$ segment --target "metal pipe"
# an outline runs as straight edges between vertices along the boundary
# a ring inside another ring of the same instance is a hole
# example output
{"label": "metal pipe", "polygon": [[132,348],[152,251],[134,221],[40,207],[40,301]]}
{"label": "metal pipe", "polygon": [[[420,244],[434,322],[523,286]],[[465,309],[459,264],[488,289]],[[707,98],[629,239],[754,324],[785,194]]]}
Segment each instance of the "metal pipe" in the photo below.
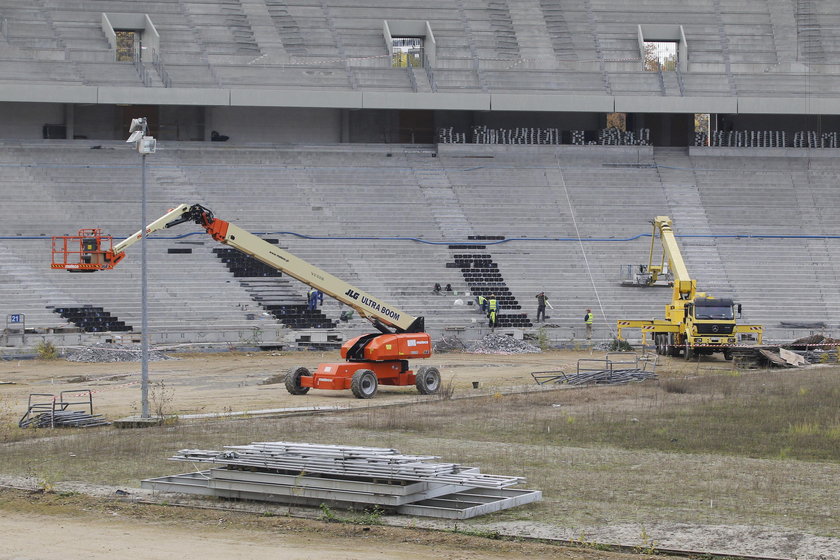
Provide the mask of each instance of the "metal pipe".
{"label": "metal pipe", "polygon": [[146,191],[146,154],[142,153],[141,159],[141,277],[141,397],[142,418],[150,418],[148,394],[148,369],[149,347],[148,318],[147,291],[147,229],[146,206],[147,202]]}

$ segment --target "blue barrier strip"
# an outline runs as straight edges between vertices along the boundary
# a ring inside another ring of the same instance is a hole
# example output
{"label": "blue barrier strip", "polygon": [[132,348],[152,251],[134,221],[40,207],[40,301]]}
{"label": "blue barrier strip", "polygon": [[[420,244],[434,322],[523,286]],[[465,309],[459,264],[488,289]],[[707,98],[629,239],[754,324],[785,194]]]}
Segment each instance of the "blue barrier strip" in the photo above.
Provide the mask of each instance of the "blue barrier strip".
{"label": "blue barrier strip", "polygon": [[[286,231],[271,231],[269,232],[251,232],[255,235],[261,236],[274,235],[288,235],[309,240],[341,240],[408,241],[431,245],[497,245],[514,242],[628,242],[651,237],[652,234],[646,233],[624,238],[584,238],[580,239],[569,237],[541,237],[508,238],[501,240],[438,241],[432,241],[416,237],[362,236],[315,236]],[[817,235],[751,234],[705,234],[701,235],[683,234],[676,234],[677,238],[736,239],[813,239],[817,240],[840,239],[840,235]],[[147,239],[154,240],[178,240],[198,235],[206,236],[206,232],[189,232],[175,236],[166,236],[152,235]],[[52,239],[47,236],[0,236],[0,240],[41,240]],[[122,240],[127,238],[114,236],[114,240]]]}

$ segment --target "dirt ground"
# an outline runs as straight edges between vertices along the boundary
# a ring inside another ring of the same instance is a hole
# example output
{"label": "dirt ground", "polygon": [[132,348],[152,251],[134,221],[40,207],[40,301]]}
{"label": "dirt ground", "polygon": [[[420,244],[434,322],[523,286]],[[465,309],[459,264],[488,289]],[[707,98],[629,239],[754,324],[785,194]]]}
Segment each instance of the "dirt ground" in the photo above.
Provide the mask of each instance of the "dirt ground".
{"label": "dirt ground", "polygon": [[[615,558],[626,557],[589,549],[499,544],[495,541],[452,533],[452,524],[429,521],[411,521],[413,528],[404,532],[384,527],[362,528],[316,522],[311,526],[284,528],[253,525],[254,515],[249,521],[231,522],[232,516],[217,511],[194,520],[194,514],[139,514],[125,506],[78,503],[31,507],[32,494],[21,495],[0,488],[0,560],[50,558],[60,554],[70,557],[109,558],[117,557],[170,558],[178,554],[208,558],[329,558],[442,558],[446,559],[499,558]],[[178,355],[178,359],[149,363],[153,414],[157,406],[188,421],[191,415],[229,414],[299,407],[363,407],[433,398],[419,395],[414,387],[382,387],[374,400],[359,400],[349,391],[310,391],[306,396],[291,396],[275,377],[301,364],[312,369],[320,362],[337,361],[337,352],[309,353],[196,354]],[[64,361],[2,360],[0,370],[0,415],[15,421],[25,410],[30,393],[58,394],[68,390],[67,399],[80,398],[82,388],[94,391],[94,410],[112,420],[140,412],[140,366],[136,363],[77,363]],[[780,558],[840,560],[840,540],[766,527],[658,524],[641,527],[633,524],[587,528],[587,540],[644,547],[638,536],[649,532],[659,547],[712,551],[720,550]],[[537,389],[530,372],[557,370],[574,371],[579,358],[604,358],[604,352],[584,350],[512,355],[439,354],[427,361],[441,370],[444,385],[452,385],[454,397]],[[486,531],[537,538],[576,540],[580,536],[558,526],[513,522],[498,526],[479,527]],[[663,377],[686,374],[684,362],[676,361],[660,371]],[[58,492],[103,494],[95,489],[59,484]],[[0,460],[0,486],[32,487],[32,481],[4,479]],[[727,369],[731,364],[713,359],[702,364],[705,369]],[[420,526],[448,530],[446,539],[436,532],[417,531]],[[114,489],[105,489],[105,494],[112,497]],[[37,545],[30,535],[39,534]],[[405,523],[401,518],[388,523]]]}
{"label": "dirt ground", "polygon": [[452,532],[427,531],[380,525],[338,524],[286,516],[262,516],[225,511],[134,504],[129,501],[97,500],[81,495],[30,494],[8,490],[0,493],[0,532],[3,536],[0,560],[45,560],[58,557],[99,559],[130,558],[149,560],[180,558],[227,559],[231,558],[301,560],[443,559],[455,560],[527,558],[537,560],[629,560],[637,555],[531,542],[491,539]]}
{"label": "dirt ground", "polygon": [[[416,388],[380,386],[376,398],[369,401],[354,398],[350,391],[311,390],[306,396],[290,396],[282,383],[263,384],[268,380],[295,367],[303,365],[314,371],[318,364],[338,360],[337,352],[309,352],[305,353],[266,353],[177,355],[178,359],[149,362],[150,395],[161,382],[167,402],[162,405],[167,414],[187,415],[300,407],[351,407],[404,401],[408,398],[420,398]],[[29,393],[57,394],[68,390],[67,398],[82,399],[77,390],[90,389],[94,392],[94,410],[112,419],[137,413],[140,406],[140,364],[128,362],[106,363],[83,363],[64,361],[17,360],[0,362],[0,382],[13,382],[15,385],[0,385],[7,407],[25,412]],[[441,372],[443,385],[452,384],[455,394],[478,394],[509,389],[513,387],[537,388],[529,372],[559,369],[574,371],[579,357],[590,357],[588,352],[553,352],[544,354],[486,355],[453,353],[436,355],[425,364],[412,363],[413,367],[424,365],[436,366]],[[602,358],[605,353],[599,352],[591,356]],[[473,389],[473,382],[478,382],[479,388]]]}

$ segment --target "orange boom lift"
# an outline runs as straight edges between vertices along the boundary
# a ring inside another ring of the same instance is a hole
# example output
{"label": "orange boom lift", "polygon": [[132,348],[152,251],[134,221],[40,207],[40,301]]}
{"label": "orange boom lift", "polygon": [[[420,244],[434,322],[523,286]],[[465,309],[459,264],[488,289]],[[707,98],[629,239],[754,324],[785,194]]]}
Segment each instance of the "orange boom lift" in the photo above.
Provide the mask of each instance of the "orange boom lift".
{"label": "orange boom lift", "polygon": [[[201,226],[213,239],[247,254],[349,306],[369,321],[379,332],[359,336],[344,343],[340,353],[345,362],[320,364],[313,373],[304,367],[293,368],[286,377],[286,388],[291,394],[302,395],[312,389],[351,390],[357,398],[371,398],[376,394],[379,384],[399,386],[415,385],[421,394],[437,393],[441,385],[440,373],[436,367],[422,366],[415,372],[409,369],[408,359],[431,357],[431,336],[424,331],[424,317],[413,317],[235,225],[215,217],[212,211],[200,205],[182,204],[147,226],[147,234],[191,221]],[[113,269],[125,256],[125,250],[142,238],[142,230],[115,245],[111,236],[102,234],[99,229],[83,229],[75,236],[55,236],[52,245],[52,268],[78,272],[91,272]]]}

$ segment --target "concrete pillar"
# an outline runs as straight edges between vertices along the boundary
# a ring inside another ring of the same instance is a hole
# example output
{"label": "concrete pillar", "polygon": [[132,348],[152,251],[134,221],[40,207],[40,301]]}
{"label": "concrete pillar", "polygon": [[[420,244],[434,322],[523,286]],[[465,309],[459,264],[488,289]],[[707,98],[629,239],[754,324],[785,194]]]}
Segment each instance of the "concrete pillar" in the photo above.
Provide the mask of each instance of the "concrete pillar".
{"label": "concrete pillar", "polygon": [[74,132],[75,114],[75,108],[72,103],[68,103],[64,105],[64,123],[66,130],[65,139],[73,139],[75,134]]}
{"label": "concrete pillar", "polygon": [[339,135],[341,143],[350,143],[350,112],[346,109],[341,109],[340,112],[340,128]]}
{"label": "concrete pillar", "polygon": [[209,142],[211,137],[211,133],[213,128],[212,117],[212,107],[205,106],[203,109],[204,131],[204,141]]}

